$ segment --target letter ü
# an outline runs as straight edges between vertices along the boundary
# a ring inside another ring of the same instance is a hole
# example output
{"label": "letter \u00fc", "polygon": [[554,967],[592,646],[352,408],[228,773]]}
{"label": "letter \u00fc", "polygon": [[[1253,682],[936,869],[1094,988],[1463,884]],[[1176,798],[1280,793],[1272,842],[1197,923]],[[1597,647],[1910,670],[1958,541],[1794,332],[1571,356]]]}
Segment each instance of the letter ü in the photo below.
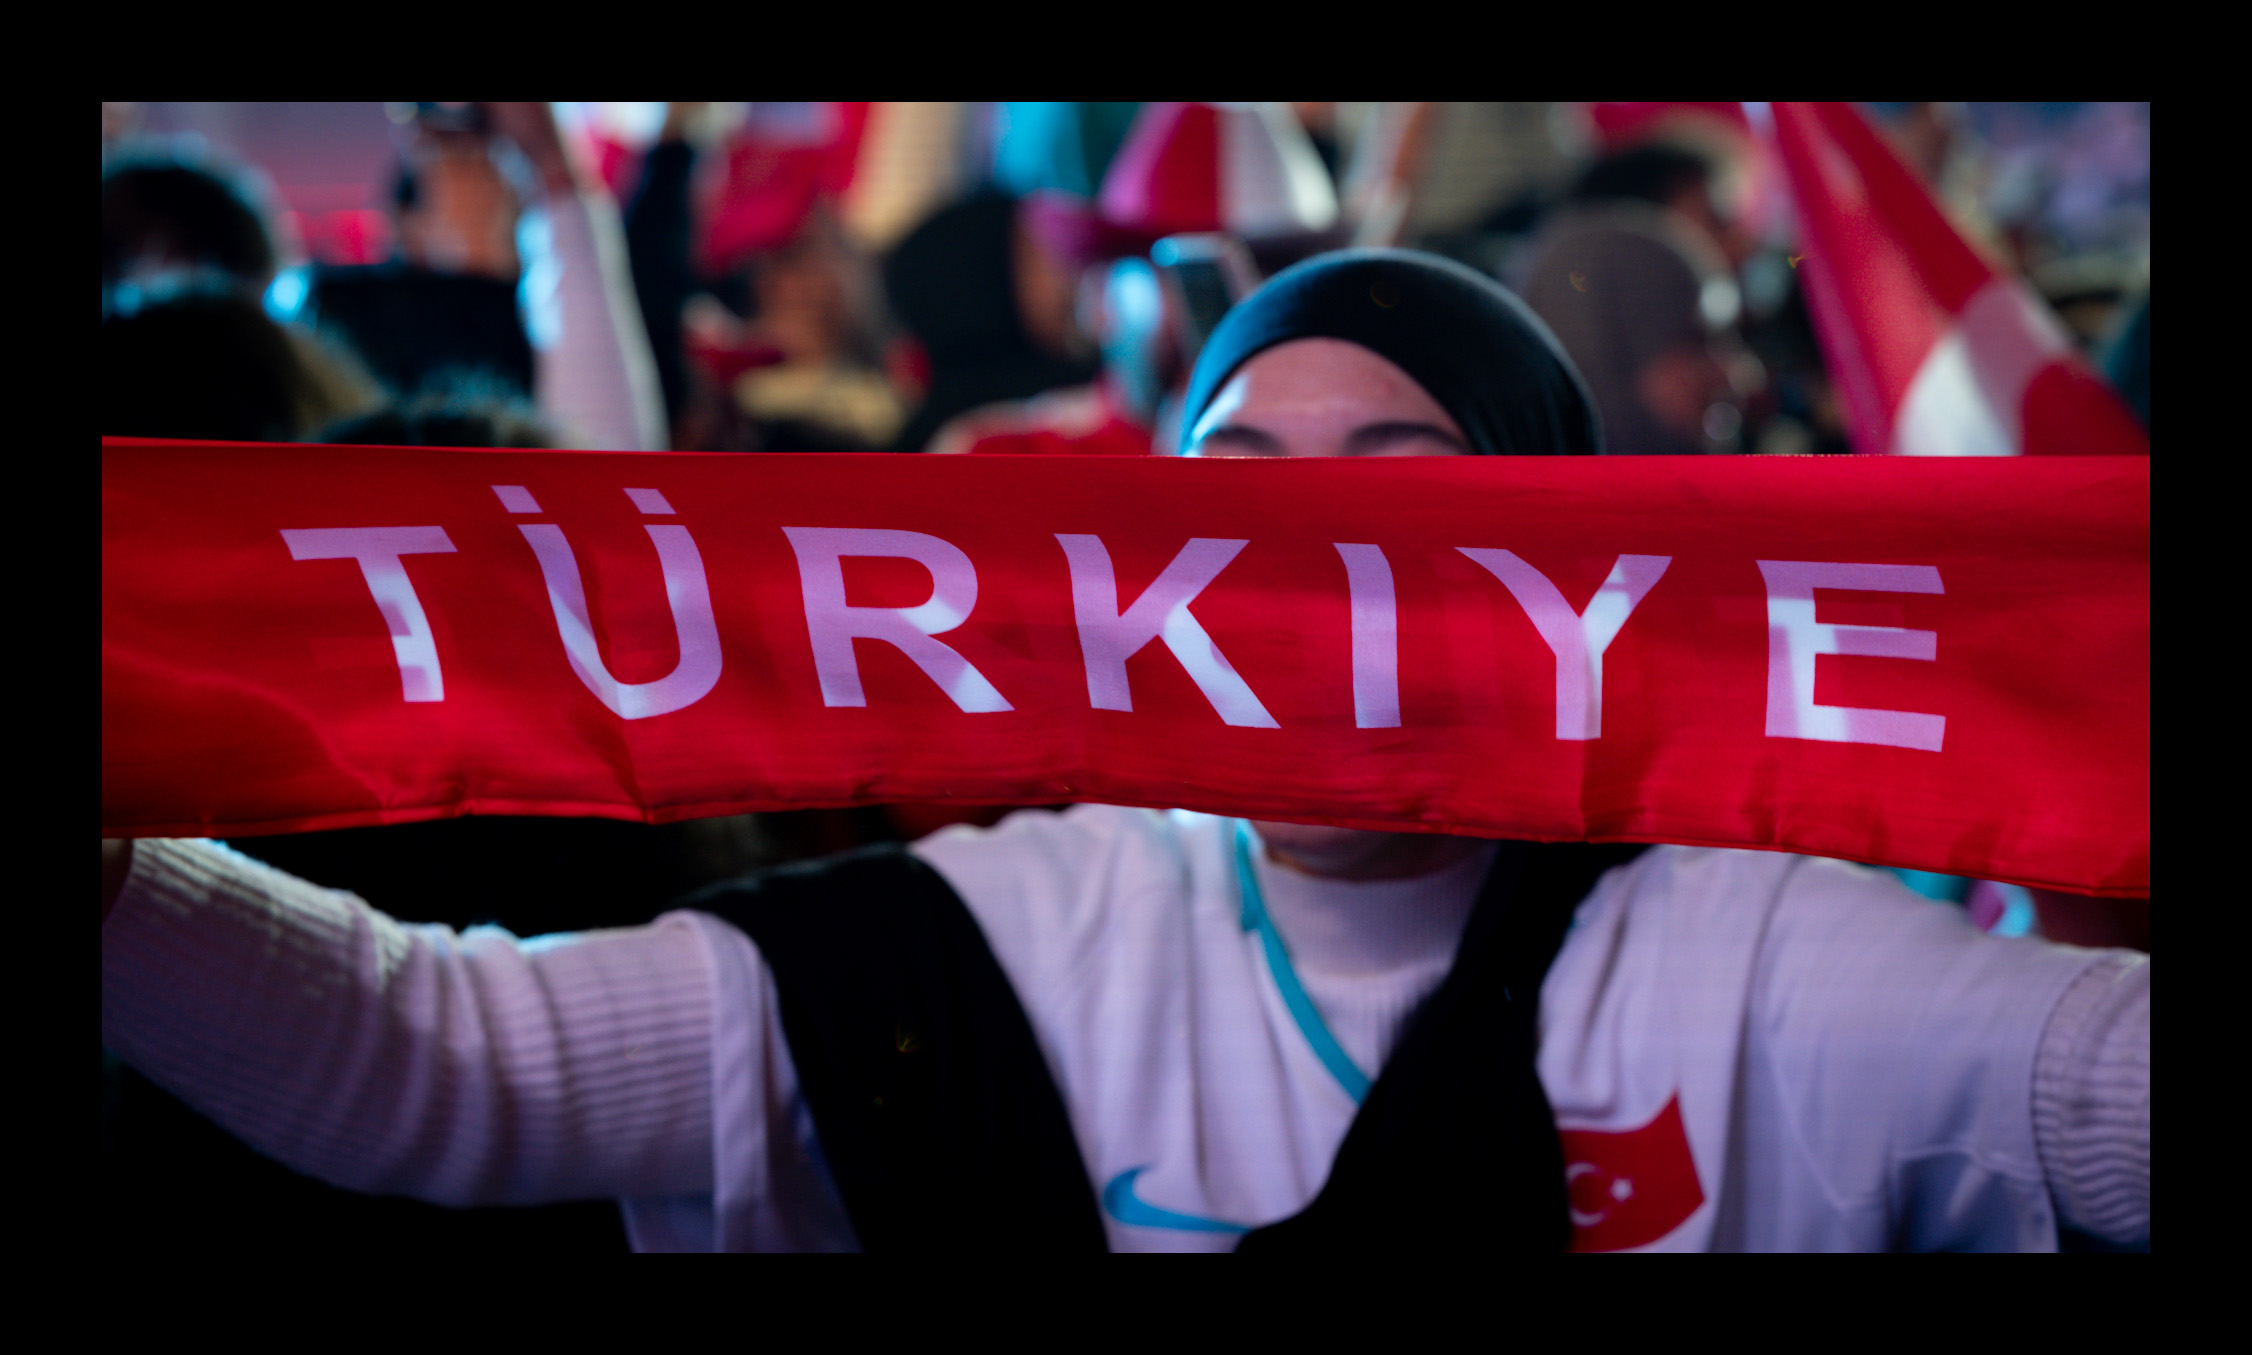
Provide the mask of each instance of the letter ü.
{"label": "letter \u00fc", "polygon": [[[679,649],[679,660],[670,675],[647,683],[622,683],[610,674],[594,634],[579,566],[560,526],[536,523],[519,525],[541,566],[551,606],[570,666],[587,688],[613,712],[626,720],[641,719],[678,711],[698,701],[715,686],[722,670],[722,657],[704,564],[686,526],[675,524],[644,524],[659,557]],[[672,512],[670,505],[652,490],[626,491],[644,511]]]}

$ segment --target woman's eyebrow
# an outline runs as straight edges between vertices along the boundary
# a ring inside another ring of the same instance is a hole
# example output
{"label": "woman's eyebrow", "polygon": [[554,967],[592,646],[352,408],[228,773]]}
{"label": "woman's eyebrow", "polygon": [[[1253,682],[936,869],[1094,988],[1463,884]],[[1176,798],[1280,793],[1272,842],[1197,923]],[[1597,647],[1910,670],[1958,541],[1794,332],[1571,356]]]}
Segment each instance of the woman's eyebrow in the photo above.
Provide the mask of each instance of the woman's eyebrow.
{"label": "woman's eyebrow", "polygon": [[1243,453],[1272,456],[1281,455],[1284,449],[1280,440],[1273,435],[1255,427],[1237,424],[1225,424],[1204,433],[1197,443],[1198,449],[1207,451],[1216,447],[1228,447]]}
{"label": "woman's eyebrow", "polygon": [[1436,425],[1415,421],[1386,421],[1362,426],[1348,436],[1344,448],[1345,455],[1369,455],[1379,453],[1405,441],[1424,440],[1437,442],[1465,455],[1471,450],[1459,435]]}

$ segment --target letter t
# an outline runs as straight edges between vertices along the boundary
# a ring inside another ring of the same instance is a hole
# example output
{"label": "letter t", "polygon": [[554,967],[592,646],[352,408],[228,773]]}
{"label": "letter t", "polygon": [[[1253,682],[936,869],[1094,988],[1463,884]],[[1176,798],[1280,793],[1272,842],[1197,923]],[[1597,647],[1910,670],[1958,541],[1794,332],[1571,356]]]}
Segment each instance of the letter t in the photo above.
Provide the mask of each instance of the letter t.
{"label": "letter t", "polygon": [[390,632],[401,677],[405,702],[436,702],[444,700],[440,663],[426,615],[400,557],[408,554],[456,552],[456,548],[441,526],[413,526],[330,529],[282,529],[282,534],[294,560],[355,559]]}

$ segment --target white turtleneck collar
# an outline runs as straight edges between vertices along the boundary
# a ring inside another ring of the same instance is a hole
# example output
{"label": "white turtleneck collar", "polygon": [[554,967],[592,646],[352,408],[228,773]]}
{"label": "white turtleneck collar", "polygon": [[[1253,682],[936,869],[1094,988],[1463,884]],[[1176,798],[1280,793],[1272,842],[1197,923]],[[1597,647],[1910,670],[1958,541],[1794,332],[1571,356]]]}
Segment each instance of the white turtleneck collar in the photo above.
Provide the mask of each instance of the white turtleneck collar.
{"label": "white turtleneck collar", "polygon": [[1254,869],[1269,913],[1304,988],[1336,1039],[1359,1067],[1372,1077],[1381,1069],[1416,1008],[1444,979],[1497,848],[1490,843],[1463,861],[1430,875],[1397,880],[1349,881],[1311,875],[1269,859],[1262,844],[1254,853]]}
{"label": "white turtleneck collar", "polygon": [[1263,848],[1255,853],[1255,870],[1270,913],[1299,972],[1371,977],[1400,969],[1449,965],[1496,849],[1488,843],[1465,860],[1430,875],[1396,880],[1352,881],[1316,876],[1272,860]]}

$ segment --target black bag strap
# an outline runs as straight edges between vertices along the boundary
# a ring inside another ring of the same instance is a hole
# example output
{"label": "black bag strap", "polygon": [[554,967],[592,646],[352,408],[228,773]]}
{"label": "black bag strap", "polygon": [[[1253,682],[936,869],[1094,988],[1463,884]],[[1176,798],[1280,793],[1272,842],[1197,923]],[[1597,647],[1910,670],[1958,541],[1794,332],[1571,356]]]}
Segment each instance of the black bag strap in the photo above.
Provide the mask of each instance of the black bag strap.
{"label": "black bag strap", "polygon": [[967,907],[937,872],[898,846],[884,845],[710,887],[682,902],[739,926],[754,941],[775,977],[783,1026],[829,1169],[864,1250],[1104,1252],[1108,1242],[1066,1109],[1018,999]]}
{"label": "black bag strap", "polygon": [[1321,1191],[1305,1211],[1244,1236],[1238,1251],[1360,1251],[1376,1246],[1415,1250],[1562,1252],[1572,1237],[1560,1139],[1535,1067],[1539,991],[1577,907],[1605,871],[1639,856],[1645,846],[1505,843],[1483,887],[1449,976],[1413,1018],[1351,1126]]}

